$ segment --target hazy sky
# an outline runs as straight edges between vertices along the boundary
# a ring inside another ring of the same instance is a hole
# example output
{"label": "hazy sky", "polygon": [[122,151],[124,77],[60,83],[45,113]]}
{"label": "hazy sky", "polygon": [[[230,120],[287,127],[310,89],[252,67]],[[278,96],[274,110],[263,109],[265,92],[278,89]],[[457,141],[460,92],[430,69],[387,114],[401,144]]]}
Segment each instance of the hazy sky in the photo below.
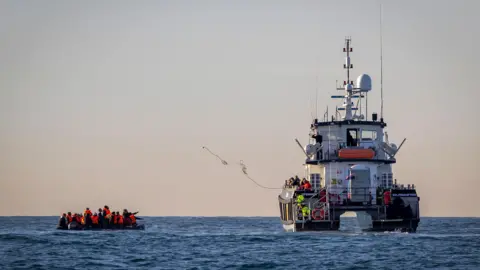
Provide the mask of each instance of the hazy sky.
{"label": "hazy sky", "polygon": [[[379,1],[191,1],[1,1],[0,10],[0,215],[56,215],[66,211],[82,211],[86,206],[97,208],[106,204],[115,209],[140,210],[142,215],[219,215],[279,216],[277,191],[261,189],[245,178],[236,162],[243,159],[252,178],[265,185],[278,187],[293,174],[303,175],[304,156],[293,140],[306,142],[315,102],[315,90],[318,86],[318,111],[321,116],[327,105],[333,108],[338,104],[328,96],[336,94],[335,81],[344,79],[342,50],[345,36],[352,36],[354,51],[352,57],[354,79],[361,73],[371,74],[374,88],[369,97],[369,113],[380,109]],[[480,189],[477,173],[480,147],[477,114],[480,32],[479,1],[432,1],[384,1],[384,117],[388,124],[389,139],[399,144],[405,136],[407,141],[397,156],[394,175],[400,183],[416,183],[421,199],[421,214],[428,216],[480,216],[480,210],[476,202]],[[201,148],[205,145],[234,165],[226,167]]]}

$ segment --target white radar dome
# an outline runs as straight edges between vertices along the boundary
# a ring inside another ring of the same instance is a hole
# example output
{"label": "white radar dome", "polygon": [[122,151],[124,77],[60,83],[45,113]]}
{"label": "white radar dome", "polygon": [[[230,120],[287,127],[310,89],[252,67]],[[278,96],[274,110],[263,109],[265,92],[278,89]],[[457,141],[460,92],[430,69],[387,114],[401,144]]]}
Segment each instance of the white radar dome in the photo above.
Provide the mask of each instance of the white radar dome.
{"label": "white radar dome", "polygon": [[366,74],[361,74],[357,79],[357,87],[361,89],[359,90],[366,92],[371,90],[372,88],[372,81],[370,76]]}

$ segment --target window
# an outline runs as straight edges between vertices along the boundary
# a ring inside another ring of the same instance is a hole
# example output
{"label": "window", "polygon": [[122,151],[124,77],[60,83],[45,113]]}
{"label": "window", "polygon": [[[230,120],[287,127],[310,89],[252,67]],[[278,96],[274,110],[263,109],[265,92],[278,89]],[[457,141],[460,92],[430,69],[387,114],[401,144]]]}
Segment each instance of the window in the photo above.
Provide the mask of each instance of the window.
{"label": "window", "polygon": [[385,188],[391,188],[393,185],[393,174],[391,173],[383,173],[382,175],[381,186]]}
{"label": "window", "polygon": [[358,146],[358,129],[347,129],[347,147],[350,146]]}
{"label": "window", "polygon": [[366,130],[362,130],[361,137],[363,142],[364,141],[372,141],[376,140],[377,136],[377,135],[376,131]]}
{"label": "window", "polygon": [[319,190],[320,188],[320,174],[311,174],[310,176],[310,180],[312,187],[313,190]]}

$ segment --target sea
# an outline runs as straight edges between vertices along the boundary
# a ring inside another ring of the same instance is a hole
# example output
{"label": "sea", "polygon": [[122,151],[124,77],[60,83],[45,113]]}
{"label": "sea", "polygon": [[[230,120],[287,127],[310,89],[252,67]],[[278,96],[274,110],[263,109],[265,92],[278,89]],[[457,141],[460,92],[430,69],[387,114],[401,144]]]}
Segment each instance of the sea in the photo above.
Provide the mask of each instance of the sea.
{"label": "sea", "polygon": [[272,217],[144,217],[141,221],[147,228],[143,231],[63,231],[55,229],[59,217],[0,217],[0,269],[269,269],[463,269],[480,269],[480,218],[422,218],[417,233],[385,232],[364,232],[360,231],[354,218],[343,218],[340,232],[283,232],[279,218]]}

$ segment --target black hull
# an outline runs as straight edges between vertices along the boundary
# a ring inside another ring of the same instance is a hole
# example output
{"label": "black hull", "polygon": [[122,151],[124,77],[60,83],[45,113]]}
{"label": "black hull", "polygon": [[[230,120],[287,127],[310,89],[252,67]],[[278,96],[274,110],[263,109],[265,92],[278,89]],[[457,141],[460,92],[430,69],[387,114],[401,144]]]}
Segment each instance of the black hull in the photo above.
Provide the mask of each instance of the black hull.
{"label": "black hull", "polygon": [[133,230],[145,230],[145,225],[141,224],[133,227],[129,226],[121,228],[80,228],[71,229],[65,228],[57,227],[58,230],[64,230],[83,231],[81,230],[90,231],[108,231]]}
{"label": "black hull", "polygon": [[[420,219],[412,219],[408,220],[404,219],[405,220],[388,220],[382,221],[380,220],[372,222],[372,227],[362,231],[382,232],[391,231],[396,231],[414,233],[416,232]],[[335,231],[339,230],[340,226],[340,220],[334,221],[313,221],[297,222],[295,225],[295,231]]]}
{"label": "black hull", "polygon": [[[341,216],[347,212],[356,212],[361,231],[370,231],[383,232],[387,231],[416,232],[420,220],[419,199],[413,191],[403,190],[391,190],[394,196],[393,203],[386,205],[380,203],[373,205],[370,203],[354,205],[345,201],[343,204],[331,204],[323,215],[318,216],[316,221],[312,215],[312,211],[304,217],[301,210],[292,195],[294,191],[285,189],[278,197],[280,216],[283,226],[286,231],[339,231]],[[304,194],[305,202],[301,205],[310,205],[309,208],[314,205],[319,209],[326,209],[326,205],[319,204],[316,194]],[[406,197],[395,196],[397,193]]]}

